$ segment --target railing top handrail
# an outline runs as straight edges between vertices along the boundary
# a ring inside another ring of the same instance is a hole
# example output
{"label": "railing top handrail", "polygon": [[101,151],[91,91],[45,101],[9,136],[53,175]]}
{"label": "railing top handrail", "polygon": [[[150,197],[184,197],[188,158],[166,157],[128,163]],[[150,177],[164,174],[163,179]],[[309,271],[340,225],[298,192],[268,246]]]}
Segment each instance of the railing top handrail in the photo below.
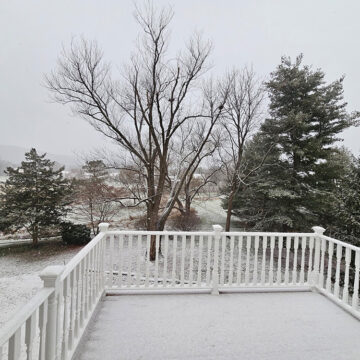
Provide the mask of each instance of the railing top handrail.
{"label": "railing top handrail", "polygon": [[65,269],[61,275],[61,280],[64,280],[84,258],[101,240],[106,234],[105,232],[101,232],[95,237],[83,248],[70,260],[68,264],[65,265]]}
{"label": "railing top handrail", "polygon": [[295,236],[310,237],[316,235],[313,233],[306,233],[286,232],[256,232],[252,231],[254,232],[221,232],[227,236],[236,236],[240,235],[255,236],[290,236],[294,237]]}
{"label": "railing top handrail", "polygon": [[[214,231],[167,231],[169,230],[161,231],[154,231],[140,230],[142,231],[134,230],[112,230],[105,233],[111,235],[184,235],[191,236],[195,235],[210,236],[214,234]],[[305,237],[315,236],[315,233],[305,233],[283,232],[240,232],[234,231],[236,232],[221,232],[222,235],[231,236],[240,236],[238,235],[245,236],[307,236]]]}
{"label": "railing top handrail", "polygon": [[107,231],[106,234],[111,235],[190,235],[212,235],[215,233],[212,231],[170,231],[166,230],[162,231],[158,231],[138,230],[110,230],[112,231]]}
{"label": "railing top handrail", "polygon": [[44,302],[55,290],[54,288],[42,288],[18,311],[12,319],[5,323],[5,324],[0,330],[0,347],[9,340],[9,339],[26,321]]}
{"label": "railing top handrail", "polygon": [[326,240],[330,241],[337,244],[351,249],[355,251],[360,251],[360,247],[355,246],[351,244],[344,242],[340,240],[335,239],[325,235],[322,235],[321,237]]}

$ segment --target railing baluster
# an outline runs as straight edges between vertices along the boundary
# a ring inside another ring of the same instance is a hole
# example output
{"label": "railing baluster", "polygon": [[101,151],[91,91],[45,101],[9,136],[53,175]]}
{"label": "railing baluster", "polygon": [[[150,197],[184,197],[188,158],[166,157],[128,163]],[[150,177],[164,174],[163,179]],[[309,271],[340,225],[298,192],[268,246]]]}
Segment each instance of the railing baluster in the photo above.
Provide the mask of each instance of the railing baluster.
{"label": "railing baluster", "polygon": [[[119,287],[121,288],[123,285],[123,272],[124,254],[124,237],[121,233],[118,238],[118,247],[119,251],[118,258],[118,279]],[[115,249],[111,250],[112,251]]]}
{"label": "railing baluster", "polygon": [[63,328],[63,319],[62,312],[64,299],[63,296],[63,284],[59,285],[58,293],[57,297],[56,314],[56,321],[55,319],[56,327],[56,359],[60,359],[61,355],[62,344]]}
{"label": "railing baluster", "polygon": [[101,256],[101,243],[99,243],[96,248],[97,259],[96,262],[96,297],[98,297],[101,288],[100,283],[100,276]]}
{"label": "railing baluster", "polygon": [[[109,249],[110,255],[109,274],[109,286],[112,287],[114,283],[114,273],[113,275],[114,269],[114,261],[113,257],[115,248],[114,247],[114,236],[115,235],[111,234],[109,240]],[[116,282],[120,281],[120,287],[121,285],[121,270],[119,266],[118,273],[118,278]]]}
{"label": "railing baluster", "polygon": [[173,238],[173,250],[172,267],[172,286],[175,286],[176,282],[176,271],[177,263],[176,265],[177,259],[177,235],[174,235]]}
{"label": "railing baluster", "polygon": [[286,253],[285,270],[285,285],[288,285],[289,283],[289,262],[290,254],[291,242],[291,238],[290,236],[286,236]]}
{"label": "railing baluster", "polygon": [[106,249],[106,237],[105,235],[101,243],[101,268],[100,266],[101,274],[101,290],[102,292],[105,290],[106,286],[106,276],[105,269],[106,263],[105,265]]}
{"label": "railing baluster", "polygon": [[313,260],[312,262],[313,258],[314,240],[314,238],[312,235],[309,240],[309,252],[308,265],[307,278],[307,282],[310,283],[311,281],[312,276]]}
{"label": "railing baluster", "polygon": [[321,251],[320,268],[319,281],[319,285],[322,289],[324,286],[324,275],[325,259],[326,245],[326,241],[325,239],[321,239]]}
{"label": "railing baluster", "polygon": [[299,238],[300,237],[296,236],[294,238],[294,250],[293,263],[292,280],[292,284],[295,285],[297,284],[297,264],[298,252],[299,242]]}
{"label": "railing baluster", "polygon": [[93,284],[93,306],[96,305],[97,296],[98,292],[98,262],[99,264],[98,257],[98,246],[95,246],[94,249],[94,262],[93,269],[94,275]]}
{"label": "railing baluster", "polygon": [[151,239],[151,235],[148,234],[146,238],[146,271],[145,284],[145,288],[148,288],[149,286],[149,281],[150,263],[150,251]]}
{"label": "railing baluster", "polygon": [[211,273],[210,268],[211,270],[211,258],[212,240],[212,236],[208,236],[207,239],[208,240],[207,243],[207,262],[206,279],[206,285],[209,286],[210,286],[210,281]]}
{"label": "railing baluster", "polygon": [[266,280],[266,274],[265,270],[266,264],[266,259],[267,241],[267,236],[265,235],[266,236],[262,236],[262,257],[261,274],[261,285],[264,285]]}
{"label": "railing baluster", "polygon": [[332,278],[331,280],[332,272],[333,253],[334,244],[331,240],[328,245],[328,266],[326,284],[326,291],[330,293],[331,293],[331,288]]}
{"label": "railing baluster", "polygon": [[95,249],[93,248],[90,252],[88,258],[89,256],[89,270],[88,268],[89,276],[89,290],[88,313],[91,311],[93,305],[94,295],[94,270],[95,260],[94,262]]}
{"label": "railing baluster", "polygon": [[258,280],[258,259],[259,241],[259,236],[256,235],[255,237],[254,254],[254,262],[253,279],[253,285],[256,285]]}
{"label": "railing baluster", "polygon": [[163,286],[166,287],[167,285],[167,277],[168,257],[168,252],[169,238],[168,234],[165,235],[164,244],[164,256],[163,281]]}
{"label": "railing baluster", "polygon": [[349,272],[351,257],[351,249],[347,247],[346,246],[345,253],[345,271],[344,284],[343,295],[342,300],[346,303],[348,303],[349,293]]}
{"label": "railing baluster", "polygon": [[75,293],[74,295],[75,299],[75,303],[74,308],[75,306],[74,326],[74,338],[77,338],[79,333],[80,309],[81,298],[80,287],[80,276],[81,266],[82,262],[80,262],[78,266],[74,269],[75,274],[74,275],[74,285]]}
{"label": "railing baluster", "polygon": [[281,278],[282,276],[281,270],[282,254],[283,240],[282,236],[278,236],[278,254],[277,273],[277,277],[276,281],[277,285],[280,285],[282,280]]}
{"label": "railing baluster", "polygon": [[271,236],[270,241],[270,254],[269,273],[269,285],[272,286],[274,282],[274,256],[275,240],[275,236]]}
{"label": "railing baluster", "polygon": [[26,350],[27,360],[32,360],[33,350],[33,343],[36,332],[36,312],[34,312],[26,321],[25,334],[25,338]]}
{"label": "railing baluster", "polygon": [[334,294],[336,298],[339,298],[340,282],[340,277],[342,252],[342,246],[338,244],[336,246],[336,268],[335,281]]}
{"label": "railing baluster", "polygon": [[220,280],[220,285],[222,286],[224,285],[225,269],[225,260],[226,242],[226,236],[222,236],[221,241],[221,255]]}
{"label": "railing baluster", "polygon": [[186,242],[186,235],[181,235],[181,265],[180,270],[181,268],[180,279],[180,284],[183,288],[184,285],[185,273],[185,260]]}
{"label": "railing baluster", "polygon": [[155,267],[154,276],[154,286],[157,287],[158,287],[159,269],[159,259],[160,241],[160,236],[158,235],[156,235],[155,245],[156,249]]}
{"label": "railing baluster", "polygon": [[21,327],[19,327],[14,334],[10,337],[9,341],[8,354],[8,360],[18,360],[20,359],[21,351]]}
{"label": "railing baluster", "polygon": [[87,297],[86,295],[88,284],[88,275],[87,277],[88,266],[87,268],[88,257],[85,257],[82,261],[81,274],[80,285],[81,283],[80,302],[80,324],[79,322],[80,327],[82,327],[86,316],[85,310],[87,305],[87,300],[86,302]]}
{"label": "railing baluster", "polygon": [[198,264],[197,281],[197,286],[199,286],[200,288],[202,281],[202,267],[203,249],[203,235],[200,235],[199,238],[199,259]]}
{"label": "railing baluster", "polygon": [[305,279],[305,260],[306,248],[307,244],[306,237],[302,236],[301,239],[301,259],[300,278],[300,284],[303,285],[304,285]]}
{"label": "railing baluster", "polygon": [[47,318],[48,300],[45,300],[43,304],[40,306],[39,311],[39,332],[40,330],[39,336],[40,340],[39,353],[39,360],[45,360],[45,354],[46,336]]}
{"label": "railing baluster", "polygon": [[248,285],[249,285],[249,281],[250,267],[250,258],[251,240],[251,236],[246,236],[246,250],[247,248],[246,257],[246,261],[245,278],[245,284]]}
{"label": "railing baluster", "polygon": [[140,285],[141,269],[140,267],[141,265],[140,260],[141,262],[142,244],[142,237],[143,236],[139,235],[137,237],[137,255],[136,274],[136,286],[139,287]]}
{"label": "railing baluster", "polygon": [[97,296],[99,296],[102,291],[101,280],[101,272],[102,256],[102,242],[100,242],[97,247]]}
{"label": "railing baluster", "polygon": [[74,326],[76,309],[75,304],[76,306],[75,279],[74,281],[75,274],[75,270],[74,270],[69,274],[70,280],[70,310],[69,329],[68,342],[69,350],[73,348],[74,341],[73,343],[74,337]]}
{"label": "railing baluster", "polygon": [[63,334],[62,345],[62,360],[66,360],[66,357],[68,349],[69,330],[70,324],[70,309],[71,303],[70,282],[70,275],[64,279],[63,288],[64,286],[64,312],[63,316],[64,320]]}
{"label": "railing baluster", "polygon": [[242,264],[242,256],[243,238],[241,234],[238,238],[238,251],[237,268],[237,276],[236,281],[237,285],[240,285],[241,283]]}
{"label": "railing baluster", "polygon": [[353,291],[352,303],[352,307],[356,310],[358,309],[358,300],[359,284],[359,280],[360,260],[360,252],[358,251],[356,251],[355,258],[355,271]]}
{"label": "railing baluster", "polygon": [[229,270],[228,285],[231,286],[233,285],[233,270],[234,272],[233,265],[234,247],[234,237],[232,234],[230,237],[230,259]]}
{"label": "railing baluster", "polygon": [[[132,273],[131,275],[132,269],[132,261],[133,243],[133,236],[130,234],[128,237],[128,258],[127,277],[127,287],[130,287],[132,283],[131,279],[132,277]],[[158,254],[156,254],[156,261],[158,261]],[[158,248],[158,245],[157,246]]]}
{"label": "railing baluster", "polygon": [[193,281],[193,271],[194,253],[194,235],[191,235],[190,246],[190,259],[189,272],[189,276],[188,281],[189,279],[189,285],[191,288]]}
{"label": "railing baluster", "polygon": [[89,256],[88,256],[84,258],[84,271],[83,278],[84,282],[82,300],[83,298],[82,305],[83,303],[82,310],[82,314],[83,314],[81,322],[81,327],[83,327],[84,322],[87,317],[88,311],[89,301],[88,303],[89,283]]}

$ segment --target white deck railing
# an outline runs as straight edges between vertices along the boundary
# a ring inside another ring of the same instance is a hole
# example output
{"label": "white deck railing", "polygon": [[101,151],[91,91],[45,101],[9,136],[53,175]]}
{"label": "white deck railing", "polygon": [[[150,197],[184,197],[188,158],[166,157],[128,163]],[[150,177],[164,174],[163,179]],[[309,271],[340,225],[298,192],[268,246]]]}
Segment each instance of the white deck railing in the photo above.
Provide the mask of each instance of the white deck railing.
{"label": "white deck railing", "polygon": [[[339,241],[323,235],[324,229],[315,226],[314,233],[276,233],[222,232],[221,226],[215,225],[213,232],[158,232],[136,231],[108,231],[108,224],[101,224],[101,232],[65,266],[52,266],[45,269],[40,276],[44,282],[44,287],[0,332],[0,359],[59,359],[66,360],[72,358],[83,333],[103,294],[179,292],[205,292],[212,293],[242,291],[298,291],[315,290],[322,293],[360,319],[360,312],[358,307],[359,285],[360,248]],[[152,241],[156,249],[154,261],[150,261],[149,256]]]}

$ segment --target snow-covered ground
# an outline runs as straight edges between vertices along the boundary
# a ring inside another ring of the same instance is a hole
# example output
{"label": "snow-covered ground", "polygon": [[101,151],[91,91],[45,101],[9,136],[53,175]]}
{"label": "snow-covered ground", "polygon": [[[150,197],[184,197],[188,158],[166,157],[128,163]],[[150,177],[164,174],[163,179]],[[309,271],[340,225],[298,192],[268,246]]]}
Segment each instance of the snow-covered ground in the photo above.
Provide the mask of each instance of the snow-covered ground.
{"label": "snow-covered ground", "polygon": [[43,285],[38,275],[46,266],[53,265],[65,264],[82,248],[78,246],[69,246],[63,245],[61,241],[39,245],[39,249],[34,249],[28,246],[23,246],[15,248],[5,249],[0,249],[0,326],[5,322],[9,320],[19,307],[27,302],[37,291]]}
{"label": "snow-covered ground", "polygon": [[[201,219],[201,230],[207,230],[211,231],[214,224],[218,224],[225,228],[226,218],[226,212],[223,208],[221,199],[219,197],[215,197],[205,201],[195,200],[192,205],[195,210],[196,210],[198,215]],[[237,231],[244,230],[237,226],[236,219],[233,215],[232,220],[232,226],[231,231]]]}

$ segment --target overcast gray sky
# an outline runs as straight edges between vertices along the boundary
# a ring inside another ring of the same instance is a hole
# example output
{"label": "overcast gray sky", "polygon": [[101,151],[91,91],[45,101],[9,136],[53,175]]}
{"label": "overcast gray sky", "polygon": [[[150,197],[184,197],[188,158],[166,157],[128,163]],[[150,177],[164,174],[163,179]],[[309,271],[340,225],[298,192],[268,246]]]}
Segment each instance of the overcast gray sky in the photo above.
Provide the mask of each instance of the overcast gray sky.
{"label": "overcast gray sky", "polygon": [[[104,51],[105,58],[117,66],[127,62],[138,33],[138,28],[133,17],[133,1],[127,0],[22,0],[0,0],[0,144],[29,147],[34,146],[48,152],[64,154],[87,151],[104,145],[107,140],[102,137],[84,121],[72,116],[69,108],[50,102],[47,90],[41,86],[44,73],[49,72],[54,66],[62,45],[67,45],[73,36],[82,35],[87,38],[97,40]],[[200,30],[213,41],[214,49],[212,59],[215,73],[219,74],[235,66],[252,65],[259,75],[265,77],[274,70],[282,55],[296,56],[300,52],[304,53],[304,62],[323,69],[327,76],[327,80],[331,81],[345,74],[344,89],[349,111],[360,109],[360,49],[359,45],[360,25],[359,18],[360,0],[241,0],[225,1],[199,0],[157,1],[156,4],[170,4],[174,6],[175,15],[172,25],[172,35],[173,45],[181,47],[193,30]],[[360,153],[360,128],[347,130],[344,135],[344,144],[356,153]]]}

